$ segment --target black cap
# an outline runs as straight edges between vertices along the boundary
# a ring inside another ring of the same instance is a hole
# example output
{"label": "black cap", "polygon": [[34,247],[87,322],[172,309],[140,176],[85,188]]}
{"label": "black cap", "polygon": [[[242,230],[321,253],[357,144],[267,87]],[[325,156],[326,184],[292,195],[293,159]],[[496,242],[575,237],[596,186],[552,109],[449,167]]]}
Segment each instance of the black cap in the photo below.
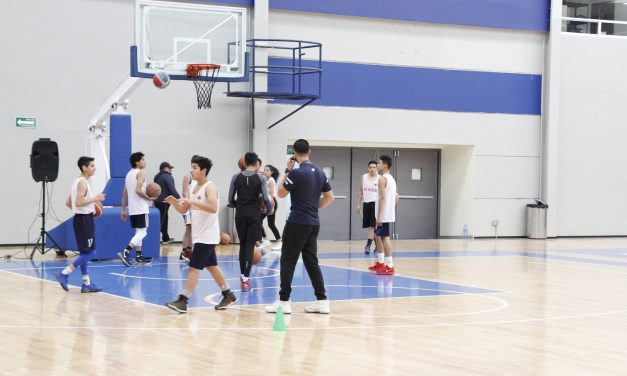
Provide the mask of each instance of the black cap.
{"label": "black cap", "polygon": [[175,167],[171,165],[167,162],[162,162],[160,165],[159,169],[162,170],[165,168],[169,168],[172,169]]}

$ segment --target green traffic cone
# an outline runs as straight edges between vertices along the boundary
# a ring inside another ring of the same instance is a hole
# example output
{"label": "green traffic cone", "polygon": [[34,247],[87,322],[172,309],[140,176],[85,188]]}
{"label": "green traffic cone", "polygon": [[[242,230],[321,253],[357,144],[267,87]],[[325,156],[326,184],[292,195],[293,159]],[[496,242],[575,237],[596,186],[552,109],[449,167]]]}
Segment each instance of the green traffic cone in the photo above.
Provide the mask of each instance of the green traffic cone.
{"label": "green traffic cone", "polygon": [[275,319],[273,327],[273,331],[278,332],[282,332],[286,331],[286,327],[284,315],[282,307],[278,307],[276,312]]}

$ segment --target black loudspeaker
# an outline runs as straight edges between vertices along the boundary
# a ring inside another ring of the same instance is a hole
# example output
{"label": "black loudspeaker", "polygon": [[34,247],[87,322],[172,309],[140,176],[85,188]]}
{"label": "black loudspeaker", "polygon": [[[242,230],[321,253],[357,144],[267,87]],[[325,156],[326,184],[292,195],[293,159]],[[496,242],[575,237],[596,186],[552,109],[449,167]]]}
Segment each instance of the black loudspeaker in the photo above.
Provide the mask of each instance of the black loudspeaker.
{"label": "black loudspeaker", "polygon": [[47,138],[41,138],[32,144],[32,151],[30,157],[30,165],[32,172],[33,179],[37,182],[52,182],[57,179],[59,166],[59,156],[57,143]]}

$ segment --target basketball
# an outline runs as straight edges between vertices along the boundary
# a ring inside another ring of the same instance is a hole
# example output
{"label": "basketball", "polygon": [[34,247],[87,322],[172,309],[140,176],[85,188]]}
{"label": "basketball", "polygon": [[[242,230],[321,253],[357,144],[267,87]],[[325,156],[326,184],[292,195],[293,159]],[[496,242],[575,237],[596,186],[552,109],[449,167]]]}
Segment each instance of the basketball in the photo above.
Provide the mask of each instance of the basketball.
{"label": "basketball", "polygon": [[245,170],[246,168],[244,157],[241,157],[238,161],[238,166],[241,171]]}
{"label": "basketball", "polygon": [[162,71],[160,71],[153,75],[153,83],[157,88],[164,89],[168,86],[170,82],[170,78],[168,74]]}
{"label": "basketball", "polygon": [[97,201],[93,204],[95,204],[95,211],[93,215],[95,219],[102,215],[103,211],[103,206],[101,202],[99,201]]}
{"label": "basketball", "polygon": [[262,256],[260,249],[257,247],[255,247],[254,250],[252,260],[252,264],[254,265],[256,264],[261,260]]}
{"label": "basketball", "polygon": [[154,198],[158,197],[161,193],[161,187],[156,183],[151,183],[146,186],[146,193],[150,198]]}
{"label": "basketball", "polygon": [[220,235],[220,244],[222,245],[226,245],[230,244],[231,240],[231,236],[227,233],[222,232]]}

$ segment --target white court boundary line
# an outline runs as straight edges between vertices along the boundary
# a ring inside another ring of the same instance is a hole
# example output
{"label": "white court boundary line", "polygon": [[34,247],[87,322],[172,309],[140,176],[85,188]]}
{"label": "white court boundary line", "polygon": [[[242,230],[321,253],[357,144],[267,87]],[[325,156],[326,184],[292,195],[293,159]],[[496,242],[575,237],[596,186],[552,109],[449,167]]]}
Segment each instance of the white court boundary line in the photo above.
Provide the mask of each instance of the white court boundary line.
{"label": "white court boundary line", "polygon": [[[91,296],[104,295],[111,297],[118,298],[136,303],[142,304],[146,304],[154,307],[163,308],[168,308],[164,305],[162,306],[157,304],[145,301],[119,295],[112,294],[105,291],[102,291],[97,293],[83,294],[81,292],[81,295]],[[18,273],[12,273],[7,270],[0,270],[0,272],[4,272],[9,275],[14,276],[24,277],[29,279],[53,284],[58,285],[58,281],[53,281],[41,278]],[[80,287],[68,284],[68,289],[73,289],[80,290]],[[66,295],[69,291],[67,292],[63,291]]]}
{"label": "white court boundary line", "polygon": [[[415,287],[408,287],[399,286],[392,289],[416,290],[446,292],[448,294],[421,296],[414,296],[392,297],[333,300],[330,302],[370,301],[374,299],[390,299],[413,298],[428,298],[450,296],[473,296],[489,299],[496,300],[502,304],[499,307],[481,311],[471,311],[458,313],[440,314],[424,314],[402,315],[353,315],[333,314],[333,317],[353,317],[376,318],[405,318],[428,317],[436,317],[457,316],[487,313],[501,310],[508,307],[509,303],[506,301],[487,294],[431,289]],[[253,309],[248,306],[230,306],[234,309],[245,311],[258,312],[266,313],[264,309]],[[207,303],[216,305],[219,302],[212,300],[222,294],[220,292],[206,296],[203,300]],[[325,287],[341,287],[378,288],[380,286],[334,285],[325,285]],[[267,289],[280,289],[279,285],[256,288],[260,290]],[[308,285],[300,285],[296,286],[292,286],[292,288],[301,288],[312,287]],[[214,307],[194,307],[193,310],[212,308]],[[292,312],[292,314],[307,314],[303,312]],[[298,302],[294,304],[304,304],[309,302]],[[253,306],[258,306],[263,304],[250,305]]]}

